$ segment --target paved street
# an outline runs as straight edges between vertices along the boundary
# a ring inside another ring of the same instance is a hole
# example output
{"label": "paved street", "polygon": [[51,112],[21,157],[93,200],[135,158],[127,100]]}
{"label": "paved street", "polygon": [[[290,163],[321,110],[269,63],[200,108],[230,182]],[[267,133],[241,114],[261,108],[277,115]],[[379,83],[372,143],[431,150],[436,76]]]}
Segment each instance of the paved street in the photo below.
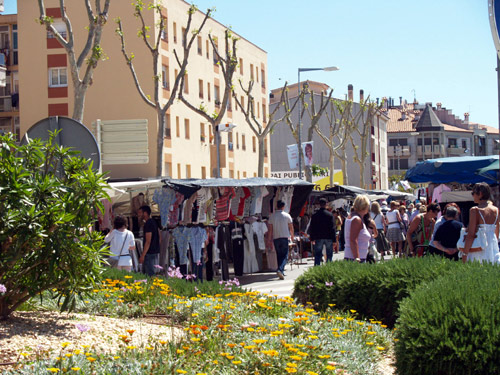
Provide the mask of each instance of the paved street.
{"label": "paved street", "polygon": [[[285,268],[285,280],[280,280],[275,272],[266,272],[251,274],[246,274],[239,278],[241,286],[252,290],[279,296],[291,296],[295,280],[299,276],[306,270],[314,265],[314,261],[312,257],[302,259],[302,264],[298,265],[295,265],[291,268],[289,264]],[[333,255],[333,259],[334,261],[343,259],[343,252]]]}

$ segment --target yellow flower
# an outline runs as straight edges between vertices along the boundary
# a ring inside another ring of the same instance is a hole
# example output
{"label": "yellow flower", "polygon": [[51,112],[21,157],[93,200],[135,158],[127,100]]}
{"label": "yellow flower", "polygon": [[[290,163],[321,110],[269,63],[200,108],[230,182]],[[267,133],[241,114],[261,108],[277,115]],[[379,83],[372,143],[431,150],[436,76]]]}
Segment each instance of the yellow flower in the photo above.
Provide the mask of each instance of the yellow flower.
{"label": "yellow flower", "polygon": [[132,336],[135,331],[136,330],[130,329],[125,331],[127,332]]}
{"label": "yellow flower", "polygon": [[305,372],[309,375],[320,375],[318,373],[311,371],[307,371]]}
{"label": "yellow flower", "polygon": [[127,349],[132,350],[132,349],[136,349],[138,347],[134,346],[127,346]]}
{"label": "yellow flower", "polygon": [[148,350],[153,350],[153,347],[147,346],[144,348]]}
{"label": "yellow flower", "polygon": [[200,338],[194,338],[194,337],[190,339],[191,341],[196,342],[200,341]]}
{"label": "yellow flower", "polygon": [[53,373],[56,373],[60,371],[60,369],[56,368],[47,368],[47,370]]}
{"label": "yellow flower", "polygon": [[298,361],[302,360],[302,357],[300,356],[294,355],[289,357],[292,359]]}
{"label": "yellow flower", "polygon": [[295,367],[295,369],[298,365],[295,363],[289,363],[291,362],[287,363],[287,366],[290,367]]}
{"label": "yellow flower", "polygon": [[177,350],[177,354],[183,354],[184,352],[184,350],[178,349]]}
{"label": "yellow flower", "polygon": [[71,344],[68,342],[64,342],[60,344],[62,345],[61,346],[64,348],[65,348]]}
{"label": "yellow flower", "polygon": [[175,371],[180,374],[185,374],[188,372],[180,369],[179,369]]}
{"label": "yellow flower", "polygon": [[242,361],[238,360],[236,361],[232,361],[233,364],[237,365],[242,363]]}
{"label": "yellow flower", "polygon": [[291,368],[288,367],[284,369],[289,373],[296,373],[297,371],[297,369],[293,368]]}
{"label": "yellow flower", "polygon": [[133,276],[127,275],[125,276],[124,277],[124,278],[129,279],[133,278],[131,277]]}
{"label": "yellow flower", "polygon": [[72,367],[71,370],[75,371],[79,371],[81,369],[78,367]]}
{"label": "yellow flower", "polygon": [[212,363],[214,364],[218,364],[218,361],[217,360],[213,360]]}
{"label": "yellow flower", "polygon": [[318,339],[318,336],[312,335],[307,337],[312,340]]}
{"label": "yellow flower", "polygon": [[24,357],[29,356],[29,354],[25,352],[23,352],[19,354]]}
{"label": "yellow flower", "polygon": [[325,369],[330,370],[334,370],[337,368],[335,366],[329,365],[325,367],[327,368]]}
{"label": "yellow flower", "polygon": [[88,356],[90,357],[87,357],[87,360],[91,362],[94,362],[96,359],[92,357]]}
{"label": "yellow flower", "polygon": [[65,356],[69,358],[70,357],[74,354],[70,353],[66,353]]}
{"label": "yellow flower", "polygon": [[256,344],[261,344],[266,342],[269,340],[263,339],[254,339],[256,340],[251,340]]}
{"label": "yellow flower", "polygon": [[330,355],[318,355],[318,358],[323,359],[331,358],[330,357]]}
{"label": "yellow flower", "polygon": [[367,345],[372,346],[375,344],[372,342],[366,342]]}
{"label": "yellow flower", "polygon": [[379,346],[377,346],[377,348],[380,352],[381,351],[385,350],[385,347]]}

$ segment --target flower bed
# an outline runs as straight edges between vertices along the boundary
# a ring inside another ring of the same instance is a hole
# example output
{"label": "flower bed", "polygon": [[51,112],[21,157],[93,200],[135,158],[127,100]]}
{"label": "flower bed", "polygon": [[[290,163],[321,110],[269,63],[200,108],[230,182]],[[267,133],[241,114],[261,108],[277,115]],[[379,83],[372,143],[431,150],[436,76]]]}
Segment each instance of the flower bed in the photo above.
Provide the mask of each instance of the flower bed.
{"label": "flower bed", "polygon": [[[122,332],[114,338],[121,348],[112,354],[96,352],[92,346],[83,348],[76,343],[61,343],[60,352],[47,358],[31,361],[28,357],[20,367],[7,373],[33,374],[62,373],[97,373],[116,374],[123,373],[166,374],[246,374],[250,373],[271,374],[297,373],[302,374],[379,374],[377,364],[390,347],[392,339],[391,332],[375,321],[367,322],[355,320],[355,310],[341,314],[337,313],[331,308],[320,314],[307,306],[297,306],[291,298],[281,298],[241,291],[234,285],[220,285],[221,292],[212,296],[203,293],[190,297],[174,294],[168,280],[154,279],[148,282],[132,278],[108,279],[102,287],[95,289],[93,295],[76,306],[76,310],[102,314],[110,314],[118,316],[142,316],[153,313],[167,316],[172,324],[182,325],[185,334],[176,340],[166,341],[150,337],[138,339],[138,332],[131,330]],[[200,288],[203,284],[191,283],[192,288]],[[187,283],[181,280],[171,281]]]}

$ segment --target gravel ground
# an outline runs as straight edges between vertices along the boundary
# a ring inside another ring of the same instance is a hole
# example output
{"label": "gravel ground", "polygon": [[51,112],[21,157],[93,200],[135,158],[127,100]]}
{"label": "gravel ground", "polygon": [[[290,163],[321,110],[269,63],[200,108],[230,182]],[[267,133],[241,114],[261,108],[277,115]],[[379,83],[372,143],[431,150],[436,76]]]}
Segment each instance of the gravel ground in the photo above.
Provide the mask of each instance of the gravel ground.
{"label": "gravel ground", "polygon": [[33,358],[38,354],[42,354],[50,352],[55,353],[62,349],[62,342],[70,343],[66,349],[82,349],[82,345],[90,345],[84,350],[96,353],[104,353],[113,352],[123,343],[118,335],[130,335],[126,330],[134,330],[131,336],[131,341],[126,345],[144,346],[149,342],[161,340],[167,341],[184,334],[183,330],[178,328],[165,326],[166,321],[158,318],[148,318],[140,320],[126,320],[83,314],[72,314],[53,312],[14,312],[8,321],[0,321],[0,374],[6,364],[16,364],[22,356],[22,352],[28,358]]}

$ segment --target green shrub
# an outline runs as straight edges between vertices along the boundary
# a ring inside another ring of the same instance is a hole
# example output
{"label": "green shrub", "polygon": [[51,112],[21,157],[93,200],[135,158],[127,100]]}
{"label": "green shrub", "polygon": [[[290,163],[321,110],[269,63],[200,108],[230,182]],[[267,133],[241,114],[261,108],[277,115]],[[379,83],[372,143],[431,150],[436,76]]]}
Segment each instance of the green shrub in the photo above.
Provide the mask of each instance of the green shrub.
{"label": "green shrub", "polygon": [[302,303],[310,302],[318,308],[323,310],[335,303],[337,309],[353,309],[363,316],[369,318],[374,318],[392,327],[398,315],[398,307],[401,300],[409,295],[410,291],[423,282],[428,282],[461,266],[458,262],[452,262],[441,257],[426,257],[422,258],[400,259],[374,264],[360,264],[353,262],[331,262],[318,267],[313,267],[308,270],[296,280],[293,295]]}
{"label": "green shrub", "polygon": [[397,369],[399,374],[410,375],[427,374],[500,374],[500,266],[469,264],[464,267],[455,269],[450,273],[431,282],[423,284],[411,293],[410,297],[404,300],[401,304],[396,334],[397,340],[395,345]]}
{"label": "green shrub", "polygon": [[6,293],[0,293],[0,318],[6,318],[28,299],[48,289],[56,288],[64,310],[71,307],[75,301],[72,296],[87,292],[93,288],[94,280],[98,280],[103,269],[102,256],[108,250],[101,250],[103,239],[101,234],[91,230],[96,212],[102,208],[101,199],[107,196],[104,190],[107,186],[102,175],[94,171],[88,161],[78,156],[78,152],[59,146],[52,141],[57,133],[52,133],[48,142],[35,139],[22,146],[17,145],[12,134],[0,136],[0,284],[5,285]]}

